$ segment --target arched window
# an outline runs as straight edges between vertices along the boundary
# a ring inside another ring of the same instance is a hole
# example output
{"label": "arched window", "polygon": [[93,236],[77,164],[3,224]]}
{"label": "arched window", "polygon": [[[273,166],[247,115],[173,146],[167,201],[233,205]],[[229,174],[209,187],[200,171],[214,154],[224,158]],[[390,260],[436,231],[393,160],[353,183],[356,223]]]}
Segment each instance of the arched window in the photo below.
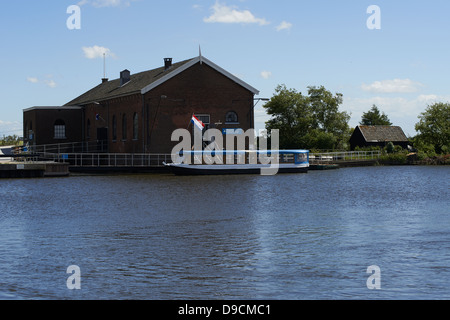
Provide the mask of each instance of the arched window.
{"label": "arched window", "polygon": [[62,120],[60,119],[56,121],[54,125],[54,139],[66,139],[66,129],[65,122]]}
{"label": "arched window", "polygon": [[138,140],[138,124],[139,126],[138,119],[138,115],[136,112],[133,117],[133,138],[134,140]]}
{"label": "arched window", "polygon": [[226,123],[238,123],[238,116],[236,112],[231,111],[226,114],[226,120],[225,118]]}
{"label": "arched window", "polygon": [[91,134],[91,123],[89,118],[87,121],[87,138],[90,138]]}
{"label": "arched window", "polygon": [[117,140],[117,120],[115,115],[113,115],[112,120],[113,136],[112,140],[115,141]]}
{"label": "arched window", "polygon": [[127,138],[127,118],[125,113],[122,118],[122,140],[126,140]]}

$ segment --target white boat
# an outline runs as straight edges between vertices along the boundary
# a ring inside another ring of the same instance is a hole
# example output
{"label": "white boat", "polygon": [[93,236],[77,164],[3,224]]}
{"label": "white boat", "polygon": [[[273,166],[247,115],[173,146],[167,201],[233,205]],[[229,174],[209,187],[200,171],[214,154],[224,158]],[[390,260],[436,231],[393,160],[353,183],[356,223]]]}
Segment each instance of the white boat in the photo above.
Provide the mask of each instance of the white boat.
{"label": "white boat", "polygon": [[309,168],[309,151],[305,150],[274,150],[236,151],[230,151],[226,150],[220,151],[208,151],[194,151],[182,152],[178,155],[178,159],[170,164],[163,163],[171,172],[177,175],[219,175],[242,174],[256,174],[271,175],[279,173],[306,173]]}

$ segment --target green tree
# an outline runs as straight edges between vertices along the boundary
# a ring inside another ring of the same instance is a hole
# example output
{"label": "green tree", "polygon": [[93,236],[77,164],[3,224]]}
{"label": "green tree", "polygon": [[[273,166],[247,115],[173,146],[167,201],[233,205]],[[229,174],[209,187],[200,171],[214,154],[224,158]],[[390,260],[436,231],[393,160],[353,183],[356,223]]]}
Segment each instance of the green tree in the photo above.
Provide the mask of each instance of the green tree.
{"label": "green tree", "polygon": [[3,136],[3,138],[0,138],[0,146],[6,146],[15,145],[19,145],[21,142],[21,140],[19,136],[15,135],[9,136]]}
{"label": "green tree", "polygon": [[373,105],[371,109],[367,112],[363,113],[361,122],[359,123],[362,125],[387,125],[389,126],[393,124],[391,122],[385,113],[380,113],[380,111],[376,105]]}
{"label": "green tree", "polygon": [[450,137],[450,103],[445,103],[439,102],[427,107],[426,111],[419,116],[420,121],[415,126],[416,131],[418,132],[417,139],[422,144],[434,146],[435,152],[439,154],[445,153],[449,151]]}
{"label": "green tree", "polygon": [[350,116],[345,112],[340,112],[339,107],[343,101],[342,94],[336,94],[334,95],[323,87],[308,87],[308,95],[306,96],[294,89],[289,89],[284,85],[279,85],[275,90],[275,94],[271,99],[264,107],[271,118],[266,124],[266,129],[269,131],[275,129],[280,130],[280,148],[286,149],[291,148],[304,148],[333,149],[343,145],[345,143],[348,133],[348,123]]}

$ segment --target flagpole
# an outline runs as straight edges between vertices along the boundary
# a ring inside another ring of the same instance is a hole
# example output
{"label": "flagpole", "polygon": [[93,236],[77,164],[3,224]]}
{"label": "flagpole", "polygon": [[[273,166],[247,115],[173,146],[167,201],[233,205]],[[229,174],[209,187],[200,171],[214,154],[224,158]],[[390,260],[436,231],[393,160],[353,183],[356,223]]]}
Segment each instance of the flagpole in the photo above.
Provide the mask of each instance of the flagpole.
{"label": "flagpole", "polygon": [[187,128],[188,129],[189,129],[192,123],[192,119],[195,114],[196,113],[193,113],[190,120],[189,119],[189,124]]}

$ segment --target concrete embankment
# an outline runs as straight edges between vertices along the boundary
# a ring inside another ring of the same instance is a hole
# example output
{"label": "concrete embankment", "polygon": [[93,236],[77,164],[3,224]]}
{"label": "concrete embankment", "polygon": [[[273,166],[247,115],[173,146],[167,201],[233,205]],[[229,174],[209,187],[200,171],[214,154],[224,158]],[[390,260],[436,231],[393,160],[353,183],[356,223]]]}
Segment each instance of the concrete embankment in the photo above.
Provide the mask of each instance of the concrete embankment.
{"label": "concrete embankment", "polygon": [[0,163],[0,178],[31,178],[54,177],[60,177],[69,175],[69,168],[68,164],[63,164],[52,162],[35,162],[31,163],[17,162],[8,162],[4,163]]}

